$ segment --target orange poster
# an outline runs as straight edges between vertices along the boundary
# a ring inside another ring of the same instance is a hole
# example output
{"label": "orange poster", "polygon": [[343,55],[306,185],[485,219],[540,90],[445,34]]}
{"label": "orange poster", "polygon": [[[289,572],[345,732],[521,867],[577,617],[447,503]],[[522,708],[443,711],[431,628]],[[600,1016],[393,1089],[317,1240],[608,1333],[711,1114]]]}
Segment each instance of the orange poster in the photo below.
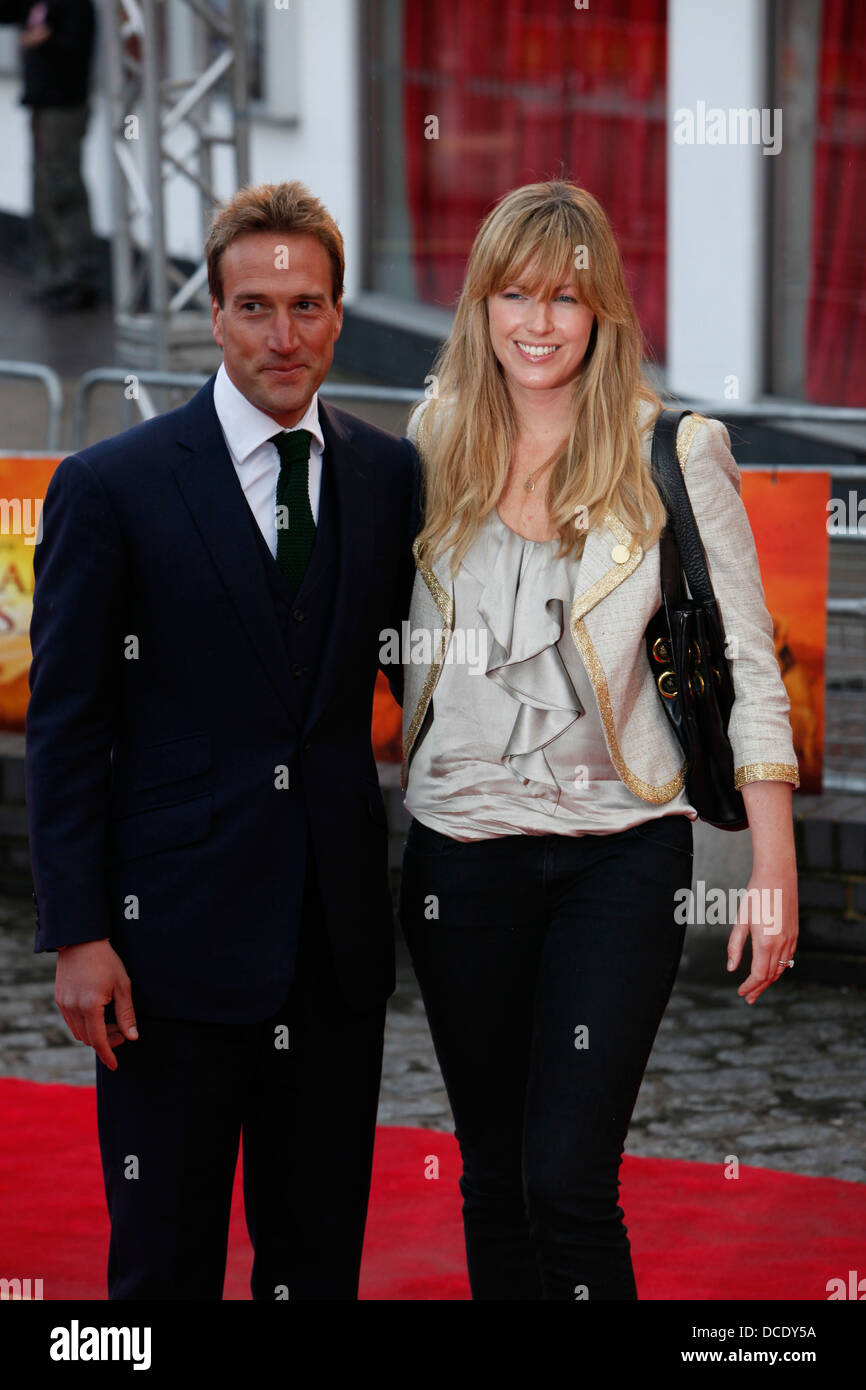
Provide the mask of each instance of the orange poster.
{"label": "orange poster", "polygon": [[790,715],[803,792],[821,792],[824,737],[826,622],[828,588],[829,538],[827,527],[827,505],[830,495],[830,475],[825,472],[742,471],[742,495],[756,542],[767,607],[773,620],[776,654],[791,704]]}
{"label": "orange poster", "polygon": [[23,732],[29,691],[28,673],[31,656],[29,630],[34,582],[33,559],[36,544],[42,533],[39,524],[44,493],[61,456],[0,454],[0,728]]}
{"label": "orange poster", "polygon": [[378,673],[374,693],[372,731],[372,747],[377,762],[387,762],[400,763],[402,758],[402,711],[392,695],[385,674],[380,669]]}

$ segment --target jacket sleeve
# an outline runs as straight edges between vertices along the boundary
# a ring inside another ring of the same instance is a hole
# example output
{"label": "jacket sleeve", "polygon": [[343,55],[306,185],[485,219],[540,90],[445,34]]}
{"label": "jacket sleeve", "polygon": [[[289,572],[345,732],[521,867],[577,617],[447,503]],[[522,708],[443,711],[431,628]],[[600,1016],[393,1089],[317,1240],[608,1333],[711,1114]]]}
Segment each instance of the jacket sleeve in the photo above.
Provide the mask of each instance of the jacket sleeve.
{"label": "jacket sleeve", "polygon": [[729,433],[721,420],[705,419],[695,435],[684,469],[684,478],[702,541],[728,644],[735,694],[728,730],[734,758],[736,788],[760,780],[785,781],[799,786],[799,775],[789,715],[790,703],[775,653],[772,620],[766,607],[757,553],[746,510],[740,495],[740,473],[731,453]]}
{"label": "jacket sleeve", "polygon": [[26,798],[37,917],[36,952],[110,936],[107,846],[111,761],[124,639],[123,622],[128,587],[127,566],[118,522],[105,491],[89,464],[74,454],[59,463],[46,490],[40,521],[42,533],[34,554],[35,588],[30,633],[33,656],[29,676],[30,692],[25,731]]}

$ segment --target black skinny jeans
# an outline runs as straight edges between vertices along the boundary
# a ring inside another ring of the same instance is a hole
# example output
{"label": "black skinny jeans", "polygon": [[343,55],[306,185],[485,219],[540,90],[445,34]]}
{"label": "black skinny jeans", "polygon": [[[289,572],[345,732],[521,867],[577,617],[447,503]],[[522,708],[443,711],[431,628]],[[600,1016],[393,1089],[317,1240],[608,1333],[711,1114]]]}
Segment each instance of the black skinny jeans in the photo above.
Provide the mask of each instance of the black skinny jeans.
{"label": "black skinny jeans", "polygon": [[412,820],[405,848],[401,893],[401,923],[418,979],[453,1115],[463,1166],[460,1184],[472,1299],[635,1300],[637,1295],[626,1228],[618,1201],[619,1172],[627,1131],[655,1036],[673,987],[686,929],[674,921],[674,891],[691,885],[692,825],[687,817],[673,814],[609,835],[517,835],[460,843]]}

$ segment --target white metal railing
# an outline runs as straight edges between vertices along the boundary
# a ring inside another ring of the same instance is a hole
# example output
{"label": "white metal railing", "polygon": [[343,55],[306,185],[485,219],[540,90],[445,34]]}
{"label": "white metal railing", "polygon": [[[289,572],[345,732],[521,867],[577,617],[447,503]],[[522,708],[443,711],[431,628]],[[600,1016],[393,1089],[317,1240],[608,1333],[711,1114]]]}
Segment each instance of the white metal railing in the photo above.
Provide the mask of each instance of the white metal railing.
{"label": "white metal railing", "polygon": [[[136,383],[136,394],[132,399],[142,420],[152,418],[159,413],[146,387],[150,386],[158,388],[199,389],[209,378],[209,374],[150,370],[129,370],[111,367],[91,369],[82,375],[75,390],[73,406],[71,444],[73,451],[83,447],[86,430],[88,400],[93,390],[100,385]],[[417,389],[346,383],[329,383],[321,389],[324,399],[339,399],[401,404],[411,404],[422,396],[424,392]]]}
{"label": "white metal railing", "polygon": [[62,384],[59,376],[53,369],[44,364],[9,360],[0,360],[0,377],[22,379],[29,379],[41,382],[45,389],[48,402],[48,407],[45,419],[44,447],[46,452],[51,453],[58,451],[60,447],[63,400]]}

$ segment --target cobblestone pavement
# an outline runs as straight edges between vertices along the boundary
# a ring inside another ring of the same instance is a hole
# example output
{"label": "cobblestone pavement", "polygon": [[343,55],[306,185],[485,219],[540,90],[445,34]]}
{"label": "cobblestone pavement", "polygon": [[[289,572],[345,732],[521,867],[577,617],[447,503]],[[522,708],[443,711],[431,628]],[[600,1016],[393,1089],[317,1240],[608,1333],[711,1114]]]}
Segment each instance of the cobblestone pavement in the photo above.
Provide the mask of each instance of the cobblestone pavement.
{"label": "cobblestone pavement", "polygon": [[[629,1153],[719,1163],[735,1153],[743,1164],[866,1182],[866,1080],[864,1027],[866,996],[862,990],[806,984],[789,975],[750,1008],[737,995],[734,980],[707,985],[694,967],[702,948],[687,941],[681,971],[647,1069],[626,1145]],[[71,1039],[53,1000],[54,956],[32,954],[32,904],[0,898],[0,1075],[84,1085],[93,1084],[93,1053]],[[379,1122],[451,1131],[453,1123],[412,969],[402,943],[398,955],[398,987],[389,1004]]]}

